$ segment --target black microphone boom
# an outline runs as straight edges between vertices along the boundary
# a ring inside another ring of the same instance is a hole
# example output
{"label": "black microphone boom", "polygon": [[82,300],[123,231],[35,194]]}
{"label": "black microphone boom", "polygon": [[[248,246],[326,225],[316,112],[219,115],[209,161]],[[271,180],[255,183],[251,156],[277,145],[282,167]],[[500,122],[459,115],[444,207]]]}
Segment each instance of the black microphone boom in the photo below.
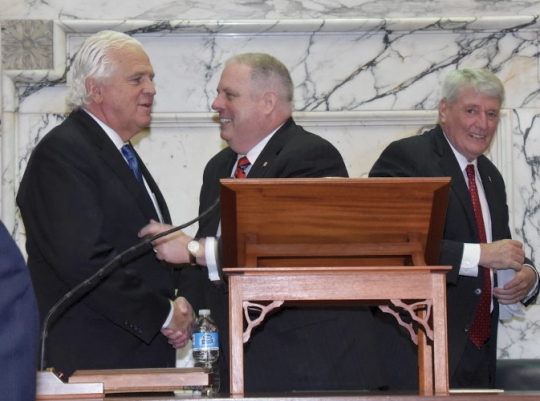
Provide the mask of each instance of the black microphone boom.
{"label": "black microphone boom", "polygon": [[[49,311],[44,320],[41,336],[40,365],[38,369],[42,371],[46,369],[45,354],[46,348],[45,344],[48,333],[49,322],[61,306],[76,295],[81,295],[93,288],[94,284],[105,277],[112,272],[116,265],[124,256],[141,248],[160,238],[185,228],[198,221],[212,211],[220,202],[218,197],[211,206],[198,216],[190,221],[181,225],[142,240],[133,246],[120,253],[87,279],[79,284],[63,296]],[[75,297],[75,300],[80,299]]]}

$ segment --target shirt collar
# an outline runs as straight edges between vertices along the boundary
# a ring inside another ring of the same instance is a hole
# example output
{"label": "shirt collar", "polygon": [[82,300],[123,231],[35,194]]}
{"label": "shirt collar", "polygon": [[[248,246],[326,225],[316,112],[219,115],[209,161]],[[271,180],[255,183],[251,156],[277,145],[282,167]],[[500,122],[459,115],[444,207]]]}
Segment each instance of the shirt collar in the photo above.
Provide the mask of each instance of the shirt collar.
{"label": "shirt collar", "polygon": [[244,156],[246,156],[252,165],[253,165],[267,144],[277,131],[278,130],[280,129],[283,124],[282,124],[278,127],[257,144],[249,151],[248,151],[246,155],[238,155],[237,160]]}
{"label": "shirt collar", "polygon": [[461,171],[464,172],[467,166],[467,165],[472,164],[474,165],[476,170],[477,170],[477,159],[476,159],[471,162],[470,162],[462,155],[456,150],[448,139],[445,133],[443,132],[444,136],[452,150],[459,164]]}
{"label": "shirt collar", "polygon": [[87,113],[97,122],[114,144],[119,150],[126,144],[121,138],[115,131],[86,109],[82,109]]}

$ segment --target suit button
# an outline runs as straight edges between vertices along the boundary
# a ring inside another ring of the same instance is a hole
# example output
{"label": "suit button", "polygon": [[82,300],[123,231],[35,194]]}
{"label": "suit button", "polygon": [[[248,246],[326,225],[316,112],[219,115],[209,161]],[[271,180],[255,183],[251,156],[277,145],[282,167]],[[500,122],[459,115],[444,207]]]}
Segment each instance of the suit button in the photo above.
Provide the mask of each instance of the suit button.
{"label": "suit button", "polygon": [[469,332],[469,325],[466,325],[464,328],[464,332]]}
{"label": "suit button", "polygon": [[482,289],[480,288],[478,288],[474,290],[475,295],[481,295],[482,291]]}
{"label": "suit button", "polygon": [[125,320],[124,323],[127,326],[133,329],[134,328],[134,324],[130,321],[129,320]]}

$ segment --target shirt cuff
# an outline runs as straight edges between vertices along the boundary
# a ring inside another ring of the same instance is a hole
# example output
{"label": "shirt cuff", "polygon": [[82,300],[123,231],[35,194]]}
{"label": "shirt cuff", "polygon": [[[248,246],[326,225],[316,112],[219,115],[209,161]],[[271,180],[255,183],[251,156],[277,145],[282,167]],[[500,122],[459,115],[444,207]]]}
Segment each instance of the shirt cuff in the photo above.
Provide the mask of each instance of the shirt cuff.
{"label": "shirt cuff", "polygon": [[533,286],[531,290],[528,294],[528,295],[521,301],[525,303],[528,301],[536,294],[539,283],[539,276],[534,266],[528,264],[524,264],[524,266],[528,266],[536,272],[535,275],[536,276],[535,285]]}
{"label": "shirt cuff", "polygon": [[480,258],[480,244],[464,243],[463,253],[462,260],[459,273],[461,275],[471,277],[478,277],[478,265]]}
{"label": "shirt cuff", "polygon": [[170,301],[170,306],[171,308],[167,318],[162,327],[162,329],[166,328],[170,323],[172,319],[174,310],[174,305],[172,300],[168,300]]}
{"label": "shirt cuff", "polygon": [[216,237],[206,237],[205,244],[205,256],[208,273],[209,280],[214,281],[219,281],[220,279],[217,263],[216,252]]}

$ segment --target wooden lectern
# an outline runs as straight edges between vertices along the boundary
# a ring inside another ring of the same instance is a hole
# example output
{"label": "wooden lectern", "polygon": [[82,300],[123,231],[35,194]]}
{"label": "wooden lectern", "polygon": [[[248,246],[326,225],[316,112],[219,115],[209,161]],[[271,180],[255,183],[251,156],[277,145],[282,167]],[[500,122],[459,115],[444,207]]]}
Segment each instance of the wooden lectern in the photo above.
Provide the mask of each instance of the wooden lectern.
{"label": "wooden lectern", "polygon": [[[445,274],[450,267],[436,266],[443,231],[450,184],[450,178],[346,178],[292,179],[222,179],[221,186],[223,265],[229,281],[230,317],[230,349],[231,393],[236,396],[244,393],[244,344],[249,340],[252,329],[263,321],[267,313],[286,302],[333,301],[366,301],[388,312],[390,304],[406,309],[421,328],[417,335],[410,325],[406,326],[419,347],[419,390],[421,395],[449,395],[446,321],[446,295]],[[258,318],[250,320],[248,308],[261,310]],[[248,326],[244,332],[244,314]]]}

